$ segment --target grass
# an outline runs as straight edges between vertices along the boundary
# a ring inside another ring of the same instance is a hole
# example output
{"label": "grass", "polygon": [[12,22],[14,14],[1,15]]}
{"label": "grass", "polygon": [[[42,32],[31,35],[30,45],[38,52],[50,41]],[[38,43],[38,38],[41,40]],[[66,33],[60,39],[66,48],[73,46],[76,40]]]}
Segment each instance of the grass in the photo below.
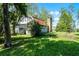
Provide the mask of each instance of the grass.
{"label": "grass", "polygon": [[[47,36],[33,37],[28,37],[24,35],[24,37],[22,36],[23,37],[20,36],[16,37],[12,37],[12,39],[13,47],[11,48],[5,49],[1,46],[3,46],[2,42],[0,45],[0,55],[3,56],[79,56],[79,39],[77,38],[78,39],[73,39],[73,40],[69,38],[65,38],[57,37],[55,35],[55,37],[51,35],[52,36],[48,36],[47,34]],[[78,36],[77,34],[76,36]]]}

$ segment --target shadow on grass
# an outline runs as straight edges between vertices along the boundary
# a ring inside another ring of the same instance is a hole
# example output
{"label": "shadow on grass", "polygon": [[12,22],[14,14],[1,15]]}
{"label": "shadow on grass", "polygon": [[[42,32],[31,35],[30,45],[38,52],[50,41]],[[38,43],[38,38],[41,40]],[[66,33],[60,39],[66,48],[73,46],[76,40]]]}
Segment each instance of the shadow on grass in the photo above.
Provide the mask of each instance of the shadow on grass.
{"label": "shadow on grass", "polygon": [[48,41],[50,40],[46,37],[33,37],[35,38],[22,39],[18,40],[14,40],[13,42],[14,46],[12,48],[8,49],[0,49],[0,55],[5,56],[63,56],[61,55],[66,56],[79,56],[79,43],[71,41],[58,41],[52,40],[54,41]]}
{"label": "shadow on grass", "polygon": [[74,34],[79,36],[79,32],[76,33]]}

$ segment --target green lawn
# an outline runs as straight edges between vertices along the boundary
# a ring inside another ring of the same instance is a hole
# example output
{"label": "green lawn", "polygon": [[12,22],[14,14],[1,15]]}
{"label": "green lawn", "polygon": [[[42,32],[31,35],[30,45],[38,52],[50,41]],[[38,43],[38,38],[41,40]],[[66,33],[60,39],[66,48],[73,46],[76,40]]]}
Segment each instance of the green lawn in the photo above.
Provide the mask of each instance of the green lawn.
{"label": "green lawn", "polygon": [[[0,47],[0,55],[4,56],[8,55],[6,56],[11,56],[9,55],[14,56],[70,56],[74,55],[72,56],[78,55],[79,57],[79,39],[77,38],[72,39],[68,38],[66,38],[56,37],[51,35],[47,36],[33,37],[28,37],[24,35],[25,36],[18,36],[20,37],[13,36],[12,39],[13,47],[8,49],[3,48],[3,44],[1,42]],[[78,33],[76,33],[75,34],[78,38]]]}

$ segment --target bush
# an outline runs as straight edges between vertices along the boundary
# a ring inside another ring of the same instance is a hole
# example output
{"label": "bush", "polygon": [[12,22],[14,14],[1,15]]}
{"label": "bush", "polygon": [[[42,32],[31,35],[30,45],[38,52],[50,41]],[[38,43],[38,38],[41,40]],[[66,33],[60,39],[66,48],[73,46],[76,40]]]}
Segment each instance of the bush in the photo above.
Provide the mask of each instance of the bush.
{"label": "bush", "polygon": [[31,31],[31,35],[34,36],[40,36],[41,34],[41,30],[42,26],[38,24],[34,21],[31,21],[28,25],[29,31]]}
{"label": "bush", "polygon": [[79,29],[76,29],[77,32],[79,32]]}

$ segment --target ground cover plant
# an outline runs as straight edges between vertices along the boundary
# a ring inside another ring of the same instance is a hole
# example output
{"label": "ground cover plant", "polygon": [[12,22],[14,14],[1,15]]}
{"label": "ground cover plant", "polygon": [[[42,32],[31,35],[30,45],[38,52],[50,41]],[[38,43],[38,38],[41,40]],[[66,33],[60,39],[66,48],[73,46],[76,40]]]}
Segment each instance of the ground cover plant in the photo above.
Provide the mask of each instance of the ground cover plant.
{"label": "ground cover plant", "polygon": [[[74,33],[77,37],[78,38],[72,39],[68,38],[70,39],[67,38],[55,37],[51,35],[52,36],[44,35],[46,36],[32,37],[24,35],[22,35],[22,38],[20,34],[18,37],[18,35],[14,37],[12,37],[12,41],[13,47],[11,48],[5,48],[4,50],[3,45],[3,43],[0,44],[0,55],[2,55],[7,56],[5,55],[10,56],[10,55],[15,56],[55,56],[53,55],[58,56],[63,56],[67,55],[65,56],[79,55],[79,42],[78,35],[75,34],[79,34],[78,33]],[[60,35],[58,32],[57,35]]]}

